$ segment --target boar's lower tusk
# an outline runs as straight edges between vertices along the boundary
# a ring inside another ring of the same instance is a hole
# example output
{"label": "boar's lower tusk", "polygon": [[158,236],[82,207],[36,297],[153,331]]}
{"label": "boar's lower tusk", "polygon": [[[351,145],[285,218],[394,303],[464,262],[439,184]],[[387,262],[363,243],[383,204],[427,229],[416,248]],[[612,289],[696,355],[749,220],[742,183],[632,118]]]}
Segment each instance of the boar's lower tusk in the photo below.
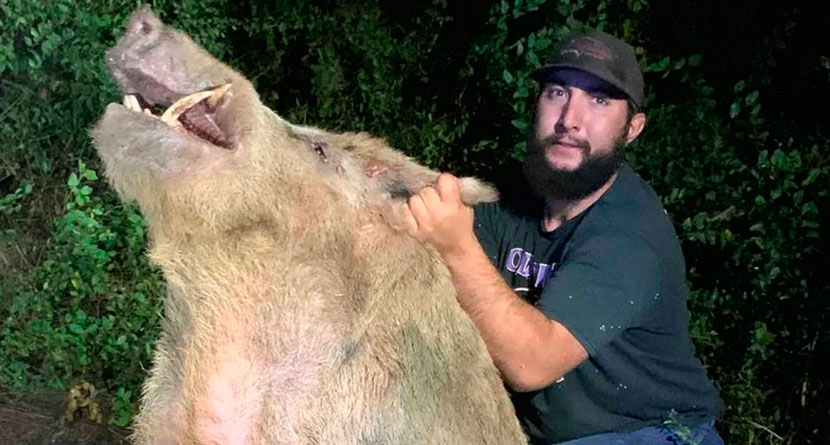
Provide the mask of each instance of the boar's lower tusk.
{"label": "boar's lower tusk", "polygon": [[201,91],[181,98],[174,103],[168,108],[165,110],[160,119],[167,124],[170,125],[177,121],[180,116],[189,109],[205,99],[213,95],[215,91]]}
{"label": "boar's lower tusk", "polygon": [[138,100],[134,95],[129,94],[124,96],[122,100],[122,104],[128,109],[132,111],[136,111],[140,112],[141,110]]}

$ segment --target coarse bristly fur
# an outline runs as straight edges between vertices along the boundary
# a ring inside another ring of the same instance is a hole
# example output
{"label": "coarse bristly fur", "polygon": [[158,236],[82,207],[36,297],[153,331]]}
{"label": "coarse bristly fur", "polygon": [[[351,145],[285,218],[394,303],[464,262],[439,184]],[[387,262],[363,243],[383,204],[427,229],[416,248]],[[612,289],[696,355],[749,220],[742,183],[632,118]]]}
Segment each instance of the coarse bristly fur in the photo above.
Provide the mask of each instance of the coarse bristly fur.
{"label": "coarse bristly fur", "polygon": [[[192,92],[230,83],[231,88],[212,116],[229,141],[225,148],[118,104],[110,104],[91,134],[104,165],[107,178],[125,201],[137,201],[149,224],[150,258],[162,268],[168,287],[163,328],[135,424],[134,441],[143,444],[514,444],[526,442],[502,382],[475,327],[457,303],[449,274],[435,251],[400,231],[400,213],[406,196],[435,181],[436,173],[420,166],[376,138],[360,133],[334,133],[290,124],[262,104],[249,81],[208,54],[185,35],[164,25],[145,7],[133,13],[124,36],[107,55],[111,70],[123,93],[140,93],[153,105],[164,105]],[[497,199],[493,189],[467,177],[460,186],[466,203]]]}

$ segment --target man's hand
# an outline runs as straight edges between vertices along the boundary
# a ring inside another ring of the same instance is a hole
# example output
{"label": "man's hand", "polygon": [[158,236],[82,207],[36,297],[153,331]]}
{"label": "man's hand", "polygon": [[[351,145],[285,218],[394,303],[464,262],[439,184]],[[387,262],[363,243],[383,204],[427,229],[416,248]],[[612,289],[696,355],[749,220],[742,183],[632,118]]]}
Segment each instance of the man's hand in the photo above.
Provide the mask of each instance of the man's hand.
{"label": "man's hand", "polygon": [[438,177],[436,187],[426,187],[417,194],[411,197],[408,202],[408,211],[405,216],[406,222],[406,228],[409,234],[433,245],[443,257],[462,254],[478,245],[473,229],[473,210],[462,202],[460,198],[458,179],[450,174],[443,173]]}

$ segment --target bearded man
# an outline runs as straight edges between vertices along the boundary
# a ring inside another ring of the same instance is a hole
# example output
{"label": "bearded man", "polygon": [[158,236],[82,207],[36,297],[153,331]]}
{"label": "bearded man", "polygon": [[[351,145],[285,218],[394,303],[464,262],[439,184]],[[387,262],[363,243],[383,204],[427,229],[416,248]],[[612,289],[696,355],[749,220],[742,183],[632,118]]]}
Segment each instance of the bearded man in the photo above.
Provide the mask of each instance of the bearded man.
{"label": "bearded man", "polygon": [[550,62],[532,74],[540,84],[524,173],[539,199],[530,213],[516,211],[510,203],[488,204],[469,209],[459,200],[457,179],[442,173],[435,188],[427,188],[409,199],[408,232],[436,247],[450,269],[460,304],[476,324],[507,386],[511,389],[518,415],[532,444],[673,444],[691,441],[704,445],[723,444],[713,426],[722,404],[695,353],[688,331],[689,316],[686,304],[685,264],[675,230],[656,193],[625,163],[624,148],[639,136],[645,126],[643,77],[632,46],[598,30],[568,38],[556,47]]}

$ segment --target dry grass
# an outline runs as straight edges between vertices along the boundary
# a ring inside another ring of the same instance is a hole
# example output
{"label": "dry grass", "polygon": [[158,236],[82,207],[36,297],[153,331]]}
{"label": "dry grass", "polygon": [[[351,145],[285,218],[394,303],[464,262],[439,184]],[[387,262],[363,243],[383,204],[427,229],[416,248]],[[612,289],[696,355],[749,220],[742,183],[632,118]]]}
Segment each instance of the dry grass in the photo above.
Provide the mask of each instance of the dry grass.
{"label": "dry grass", "polygon": [[63,416],[66,405],[66,396],[60,392],[54,392],[34,394],[18,394],[0,387],[0,445],[36,445],[45,444],[80,445],[116,445],[127,444],[128,430],[98,424],[85,420],[80,420],[69,423],[63,421]]}

